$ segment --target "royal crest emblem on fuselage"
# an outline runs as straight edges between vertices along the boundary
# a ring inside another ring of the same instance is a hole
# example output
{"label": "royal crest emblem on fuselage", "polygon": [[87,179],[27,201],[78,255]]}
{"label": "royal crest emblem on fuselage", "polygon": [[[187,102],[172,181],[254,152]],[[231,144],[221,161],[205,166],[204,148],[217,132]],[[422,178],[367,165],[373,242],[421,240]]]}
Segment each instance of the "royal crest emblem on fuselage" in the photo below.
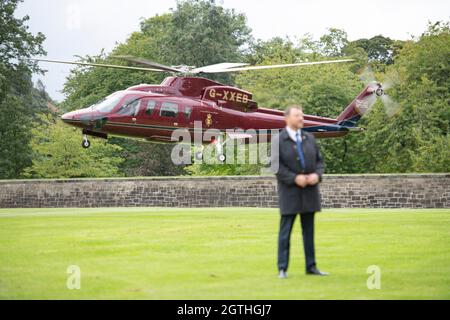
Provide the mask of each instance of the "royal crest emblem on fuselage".
{"label": "royal crest emblem on fuselage", "polygon": [[212,125],[212,115],[208,113],[206,118],[205,121],[206,126],[209,127]]}

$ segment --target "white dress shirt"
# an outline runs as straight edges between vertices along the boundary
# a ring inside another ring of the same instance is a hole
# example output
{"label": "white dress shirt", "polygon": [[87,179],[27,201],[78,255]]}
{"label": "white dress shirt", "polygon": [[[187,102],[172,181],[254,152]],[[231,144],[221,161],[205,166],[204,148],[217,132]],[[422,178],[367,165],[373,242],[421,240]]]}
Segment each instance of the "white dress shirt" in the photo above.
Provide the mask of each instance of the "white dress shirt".
{"label": "white dress shirt", "polygon": [[287,133],[288,133],[291,139],[295,142],[297,141],[297,132],[299,133],[299,138],[301,142],[302,140],[301,133],[301,129],[297,129],[299,130],[297,131],[296,131],[292,129],[288,126],[286,126]]}

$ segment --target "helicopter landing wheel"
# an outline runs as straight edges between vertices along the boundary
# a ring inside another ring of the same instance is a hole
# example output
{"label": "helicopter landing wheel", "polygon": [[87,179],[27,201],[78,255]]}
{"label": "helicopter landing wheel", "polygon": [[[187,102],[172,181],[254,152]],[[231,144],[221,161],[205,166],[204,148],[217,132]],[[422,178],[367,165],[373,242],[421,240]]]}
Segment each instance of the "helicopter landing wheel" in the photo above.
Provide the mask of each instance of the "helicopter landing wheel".
{"label": "helicopter landing wheel", "polygon": [[81,146],[82,144],[82,147],[86,149],[90,147],[90,141],[86,138],[88,137],[84,137]]}
{"label": "helicopter landing wheel", "polygon": [[223,163],[226,159],[226,156],[223,154],[219,154],[217,157],[218,161]]}
{"label": "helicopter landing wheel", "polygon": [[196,160],[201,160],[203,159],[203,155],[202,151],[199,151],[195,152],[194,156]]}

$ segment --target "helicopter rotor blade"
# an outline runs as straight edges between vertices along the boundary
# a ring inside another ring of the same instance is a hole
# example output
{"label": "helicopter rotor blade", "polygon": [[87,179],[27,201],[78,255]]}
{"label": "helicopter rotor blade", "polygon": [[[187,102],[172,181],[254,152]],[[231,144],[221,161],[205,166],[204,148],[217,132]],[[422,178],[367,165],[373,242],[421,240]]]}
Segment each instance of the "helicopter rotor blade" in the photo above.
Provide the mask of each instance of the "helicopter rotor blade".
{"label": "helicopter rotor blade", "polygon": [[370,96],[368,98],[370,109],[379,97],[384,106],[385,111],[388,117],[392,117],[401,110],[401,105],[390,96],[386,93],[386,89],[385,85],[375,81],[368,85],[373,89],[373,94]]}
{"label": "helicopter rotor blade", "polygon": [[381,96],[381,99],[384,105],[386,112],[389,117],[391,117],[400,111],[401,107],[401,105],[396,101],[392,99],[389,95],[385,94]]}
{"label": "helicopter rotor blade", "polygon": [[398,85],[400,82],[399,76],[398,73],[388,73],[385,77],[384,81],[383,82],[383,86],[385,90],[389,90],[394,87]]}
{"label": "helicopter rotor blade", "polygon": [[188,66],[176,67],[163,65],[146,59],[129,56],[113,56],[113,57],[146,66],[146,67],[125,66],[121,65],[97,63],[81,62],[60,60],[40,59],[31,58],[30,60],[43,62],[78,65],[83,66],[105,67],[108,68],[124,69],[142,71],[169,72],[183,74],[210,73],[222,73],[267,69],[282,68],[303,66],[349,62],[354,61],[354,59],[348,59],[332,60],[308,62],[304,62],[288,64],[269,65],[257,66],[250,66],[246,63],[220,63],[197,68]]}
{"label": "helicopter rotor blade", "polygon": [[91,63],[84,62],[68,61],[60,60],[40,59],[30,58],[30,60],[41,62],[57,63],[62,64],[68,64],[85,66],[104,67],[109,68],[124,69],[142,71],[152,71],[161,72],[164,71],[159,69],[153,68],[135,67],[129,66],[113,65],[109,64]]}
{"label": "helicopter rotor blade", "polygon": [[354,59],[341,59],[339,60],[328,60],[324,61],[306,62],[287,64],[270,65],[256,66],[249,66],[239,67],[224,69],[218,69],[211,71],[203,71],[206,73],[221,73],[232,72],[252,70],[259,70],[268,69],[281,68],[294,67],[311,65],[330,64],[336,63],[349,62],[354,61]]}
{"label": "helicopter rotor blade", "polygon": [[219,63],[205,66],[193,69],[189,72],[194,73],[213,73],[218,71],[216,70],[220,70],[227,69],[241,67],[250,65],[247,63],[233,63],[225,62],[223,63]]}
{"label": "helicopter rotor blade", "polygon": [[117,56],[112,56],[113,58],[117,58],[145,66],[158,69],[158,70],[171,72],[182,73],[184,72],[184,70],[170,66],[168,66],[161,64],[142,58],[135,57],[131,56],[119,55],[115,55]]}
{"label": "helicopter rotor blade", "polygon": [[360,80],[366,85],[376,82],[376,79],[371,67],[369,65],[365,67],[363,71],[360,75]]}

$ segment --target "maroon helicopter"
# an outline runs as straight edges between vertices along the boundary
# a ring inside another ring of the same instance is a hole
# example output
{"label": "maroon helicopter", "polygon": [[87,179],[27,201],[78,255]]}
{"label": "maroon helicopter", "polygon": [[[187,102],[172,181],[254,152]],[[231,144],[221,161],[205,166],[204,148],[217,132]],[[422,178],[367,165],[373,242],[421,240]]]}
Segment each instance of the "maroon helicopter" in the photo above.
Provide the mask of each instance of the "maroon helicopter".
{"label": "maroon helicopter", "polygon": [[[185,128],[192,136],[196,129],[195,125],[201,123],[201,131],[215,129],[220,134],[202,143],[215,145],[218,159],[224,162],[223,145],[230,139],[247,139],[249,142],[252,135],[244,132],[251,129],[254,135],[267,135],[267,130],[284,128],[285,124],[283,111],[260,107],[252,99],[252,93],[201,77],[194,77],[193,74],[231,72],[346,62],[353,61],[348,59],[261,66],[249,66],[243,63],[223,63],[197,68],[184,66],[180,67],[167,66],[143,59],[120,55],[120,58],[146,66],[140,67],[41,59],[35,59],[39,61],[150,71],[170,72],[184,76],[167,76],[160,85],[140,84],[112,94],[92,106],[64,114],[61,118],[65,123],[82,129],[83,137],[82,146],[87,149],[90,145],[87,135],[106,139],[109,135],[116,135],[139,138],[143,138],[149,141],[171,143],[180,141],[171,137],[174,130]],[[381,84],[376,81],[366,86],[360,94],[335,118],[331,118],[312,115],[304,115],[304,130],[311,132],[318,138],[340,137],[352,132],[359,132],[364,129],[357,126],[358,120],[368,111],[378,96],[382,96],[384,92]],[[242,130],[244,133],[229,133],[230,129]],[[196,158],[201,159],[202,153],[195,153]]]}

